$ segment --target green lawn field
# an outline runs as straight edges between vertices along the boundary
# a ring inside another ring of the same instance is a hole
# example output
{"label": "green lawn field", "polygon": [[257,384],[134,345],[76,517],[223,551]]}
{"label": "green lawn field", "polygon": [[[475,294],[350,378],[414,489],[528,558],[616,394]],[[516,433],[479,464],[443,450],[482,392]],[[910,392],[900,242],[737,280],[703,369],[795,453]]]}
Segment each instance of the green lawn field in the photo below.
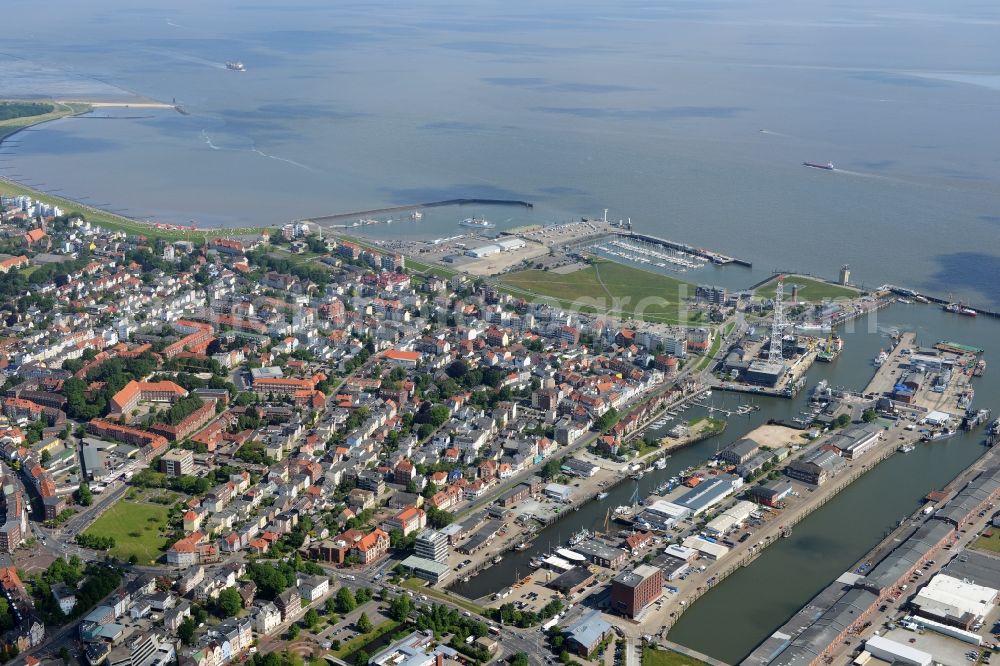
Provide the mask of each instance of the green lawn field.
{"label": "green lawn field", "polygon": [[609,261],[597,259],[585,269],[566,274],[533,269],[509,273],[500,278],[501,285],[512,294],[536,301],[544,301],[585,312],[598,312],[662,323],[683,323],[687,319],[679,305],[684,297],[694,296],[694,285],[674,278]]}
{"label": "green lawn field", "polygon": [[[788,275],[784,281],[784,299],[787,304],[790,300],[793,285],[798,285],[798,301],[812,302],[814,303],[829,299],[848,298],[857,298],[860,294],[859,290],[830,283],[824,281],[800,276]],[[762,285],[755,290],[755,294],[760,298],[771,299],[775,296],[777,280],[775,278]]]}
{"label": "green lawn field", "polygon": [[658,650],[648,647],[644,647],[642,655],[642,666],[707,666],[705,662],[670,650]]}
{"label": "green lawn field", "polygon": [[84,533],[92,535],[111,537],[115,539],[115,547],[108,552],[124,561],[134,554],[143,565],[156,560],[165,549],[166,543],[165,529],[168,521],[168,507],[125,500],[121,499],[97,519]]}

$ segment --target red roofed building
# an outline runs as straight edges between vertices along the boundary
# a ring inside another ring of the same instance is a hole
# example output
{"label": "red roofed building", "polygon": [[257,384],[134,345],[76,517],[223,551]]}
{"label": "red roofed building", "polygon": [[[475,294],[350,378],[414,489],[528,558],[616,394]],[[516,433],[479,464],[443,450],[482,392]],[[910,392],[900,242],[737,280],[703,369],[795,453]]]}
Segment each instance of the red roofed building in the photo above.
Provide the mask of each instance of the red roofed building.
{"label": "red roofed building", "polygon": [[146,382],[139,382],[132,380],[124,388],[113,396],[111,400],[111,415],[120,416],[132,410],[140,401],[147,402],[164,402],[173,403],[187,395],[187,391],[172,381]]}
{"label": "red roofed building", "polygon": [[370,533],[359,540],[352,548],[351,554],[357,557],[359,561],[362,565],[367,565],[385,556],[388,552],[390,545],[390,537],[384,530],[377,528]]}
{"label": "red roofed building", "polygon": [[17,256],[15,257],[10,257],[6,259],[0,260],[0,273],[6,273],[10,270],[20,268],[28,265],[29,261],[26,256]]}
{"label": "red roofed building", "polygon": [[40,228],[36,228],[29,231],[24,234],[23,237],[25,244],[29,246],[45,238],[47,235],[44,229]]}
{"label": "red roofed building", "polygon": [[390,350],[384,353],[384,358],[388,361],[395,364],[407,367],[415,367],[422,356],[421,352],[411,351]]}
{"label": "red roofed building", "polygon": [[312,393],[315,389],[315,382],[310,379],[276,378],[258,378],[253,383],[253,391],[259,395],[266,395],[270,394],[281,395],[295,395],[300,391],[306,392],[306,397],[311,399]]}
{"label": "red roofed building", "polygon": [[393,471],[394,477],[394,482],[405,486],[416,477],[416,472],[415,467],[411,461],[404,459],[398,463]]}
{"label": "red roofed building", "polygon": [[102,419],[93,419],[87,426],[88,432],[97,436],[136,445],[149,447],[152,452],[167,446],[168,442],[163,436],[133,428],[116,424]]}
{"label": "red roofed building", "polygon": [[3,411],[4,415],[13,420],[18,420],[22,418],[26,418],[32,421],[37,421],[43,414],[43,406],[28,400],[10,397],[3,400]]}
{"label": "red roofed building", "polygon": [[199,563],[202,559],[203,549],[199,547],[205,544],[206,537],[203,533],[197,531],[183,538],[174,543],[168,550],[166,556],[168,563],[179,566],[191,566]]}
{"label": "red roofed building", "polygon": [[397,515],[386,520],[383,526],[390,532],[397,529],[401,531],[405,536],[424,528],[426,525],[426,512],[416,507],[411,506],[400,511]]}

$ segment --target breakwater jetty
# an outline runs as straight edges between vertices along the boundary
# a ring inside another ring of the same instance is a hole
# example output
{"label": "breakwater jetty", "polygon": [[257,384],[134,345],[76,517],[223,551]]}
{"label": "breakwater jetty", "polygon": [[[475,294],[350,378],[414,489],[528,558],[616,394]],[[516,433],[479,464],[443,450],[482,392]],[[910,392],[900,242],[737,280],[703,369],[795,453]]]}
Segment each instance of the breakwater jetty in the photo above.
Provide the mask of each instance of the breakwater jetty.
{"label": "breakwater jetty", "polygon": [[459,198],[452,199],[372,209],[359,211],[329,214],[303,218],[299,222],[312,222],[318,224],[331,223],[345,220],[390,213],[408,212],[426,208],[431,208],[451,206],[476,205],[503,206],[511,206],[532,209],[533,203],[521,200],[490,199],[472,198]]}

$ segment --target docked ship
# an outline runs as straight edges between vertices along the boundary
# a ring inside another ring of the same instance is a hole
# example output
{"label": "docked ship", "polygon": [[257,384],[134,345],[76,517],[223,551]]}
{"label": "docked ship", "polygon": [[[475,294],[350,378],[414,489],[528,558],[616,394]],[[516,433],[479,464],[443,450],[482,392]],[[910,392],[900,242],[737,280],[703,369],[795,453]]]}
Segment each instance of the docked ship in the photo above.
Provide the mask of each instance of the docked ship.
{"label": "docked ship", "polygon": [[992,447],[1000,437],[1000,417],[991,422],[986,431],[986,439],[985,441],[986,445]]}
{"label": "docked ship", "polygon": [[829,162],[825,164],[805,161],[802,164],[803,166],[813,168],[832,171],[835,168],[832,162]]}
{"label": "docked ship", "polygon": [[466,218],[460,222],[460,226],[475,228],[491,228],[495,225],[482,217],[473,217],[471,218]]}
{"label": "docked ship", "polygon": [[876,367],[880,367],[888,358],[888,353],[884,350],[880,350],[879,354],[873,359],[873,363]]}
{"label": "docked ship", "polygon": [[839,356],[843,349],[844,345],[843,339],[836,335],[831,335],[821,351],[817,353],[816,360],[822,362],[828,363],[833,361]]}
{"label": "docked ship", "polygon": [[897,450],[902,453],[907,453],[912,452],[916,447],[911,444],[905,444],[900,446]]}
{"label": "docked ship", "polygon": [[240,72],[246,72],[247,70],[246,66],[242,62],[238,61],[228,61],[224,64],[228,70]]}
{"label": "docked ship", "polygon": [[965,431],[970,431],[981,425],[985,424],[989,419],[991,415],[991,410],[987,409],[983,409],[975,410],[970,408],[966,412],[962,419],[960,428]]}
{"label": "docked ship", "polygon": [[976,317],[977,315],[976,310],[970,308],[960,303],[950,303],[942,306],[944,310],[948,312],[965,316]]}
{"label": "docked ship", "polygon": [[415,211],[410,215],[410,219],[414,221],[418,221],[422,220],[423,216],[423,213],[419,211]]}

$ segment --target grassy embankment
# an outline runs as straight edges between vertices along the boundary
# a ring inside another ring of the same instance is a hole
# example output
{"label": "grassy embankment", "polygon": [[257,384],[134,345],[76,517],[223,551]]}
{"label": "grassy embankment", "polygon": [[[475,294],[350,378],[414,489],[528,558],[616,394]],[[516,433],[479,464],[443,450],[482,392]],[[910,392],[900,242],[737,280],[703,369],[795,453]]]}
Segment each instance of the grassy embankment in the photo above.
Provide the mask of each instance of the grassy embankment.
{"label": "grassy embankment", "polygon": [[680,306],[684,297],[694,294],[694,285],[677,279],[598,258],[587,268],[567,274],[562,274],[534,269],[515,272],[500,276],[499,282],[512,295],[591,313],[599,312],[651,322],[674,324],[694,323]]}
{"label": "grassy embankment", "polygon": [[452,603],[461,607],[473,613],[481,615],[485,615],[485,609],[461,596],[449,594],[445,592],[432,587],[426,586],[426,581],[413,577],[405,580],[401,585],[405,588],[412,590],[417,593],[426,595],[427,597]]}
{"label": "grassy embankment", "polygon": [[394,631],[399,627],[401,623],[394,620],[386,620],[373,628],[372,631],[365,634],[361,634],[342,644],[340,648],[332,651],[332,655],[339,659],[343,659],[348,656],[361,649],[369,643],[390,632]]}
{"label": "grassy embankment", "polygon": [[1000,529],[994,528],[987,530],[990,536],[981,536],[970,546],[974,549],[995,553],[1000,553]]}
{"label": "grassy embankment", "polygon": [[[53,109],[46,113],[34,113],[30,110],[26,111],[28,115],[20,115],[0,120],[0,141],[30,126],[89,111],[91,107],[87,104],[56,102],[29,102],[24,105],[37,108],[46,107]],[[8,115],[3,113],[4,108],[22,104],[19,102],[9,101],[0,101],[0,115]]]}
{"label": "grassy embankment", "polygon": [[696,371],[702,371],[711,363],[721,347],[724,335],[717,331],[709,349],[696,367]]}
{"label": "grassy embankment", "polygon": [[[77,212],[92,223],[108,230],[122,231],[126,233],[171,241],[181,240],[200,241],[209,238],[260,233],[264,228],[254,227],[235,229],[230,228],[192,231],[193,230],[157,229],[151,225],[61,197],[43,192],[4,178],[0,180],[0,193],[7,195],[25,195],[48,204],[58,206],[68,213]],[[88,112],[92,109],[89,104],[70,102],[47,102],[54,109],[49,113],[21,116],[0,121],[0,141],[28,127],[69,116]]]}
{"label": "grassy embankment", "polygon": [[[793,285],[798,285],[798,298],[799,302],[819,303],[825,300],[849,298],[857,298],[860,294],[859,290],[834,284],[817,279],[793,275],[786,275],[784,282],[784,302],[789,302]],[[773,299],[776,291],[777,277],[755,289],[755,295],[760,298],[767,299]]]}
{"label": "grassy embankment", "polygon": [[656,649],[648,646],[643,648],[642,657],[642,666],[707,666],[706,662],[700,660],[671,650],[663,649]]}
{"label": "grassy embankment", "polygon": [[165,550],[166,542],[166,531],[169,511],[166,506],[130,501],[120,499],[97,519],[85,532],[90,535],[115,538],[115,546],[108,553],[125,561],[134,554],[142,564],[154,562]]}

